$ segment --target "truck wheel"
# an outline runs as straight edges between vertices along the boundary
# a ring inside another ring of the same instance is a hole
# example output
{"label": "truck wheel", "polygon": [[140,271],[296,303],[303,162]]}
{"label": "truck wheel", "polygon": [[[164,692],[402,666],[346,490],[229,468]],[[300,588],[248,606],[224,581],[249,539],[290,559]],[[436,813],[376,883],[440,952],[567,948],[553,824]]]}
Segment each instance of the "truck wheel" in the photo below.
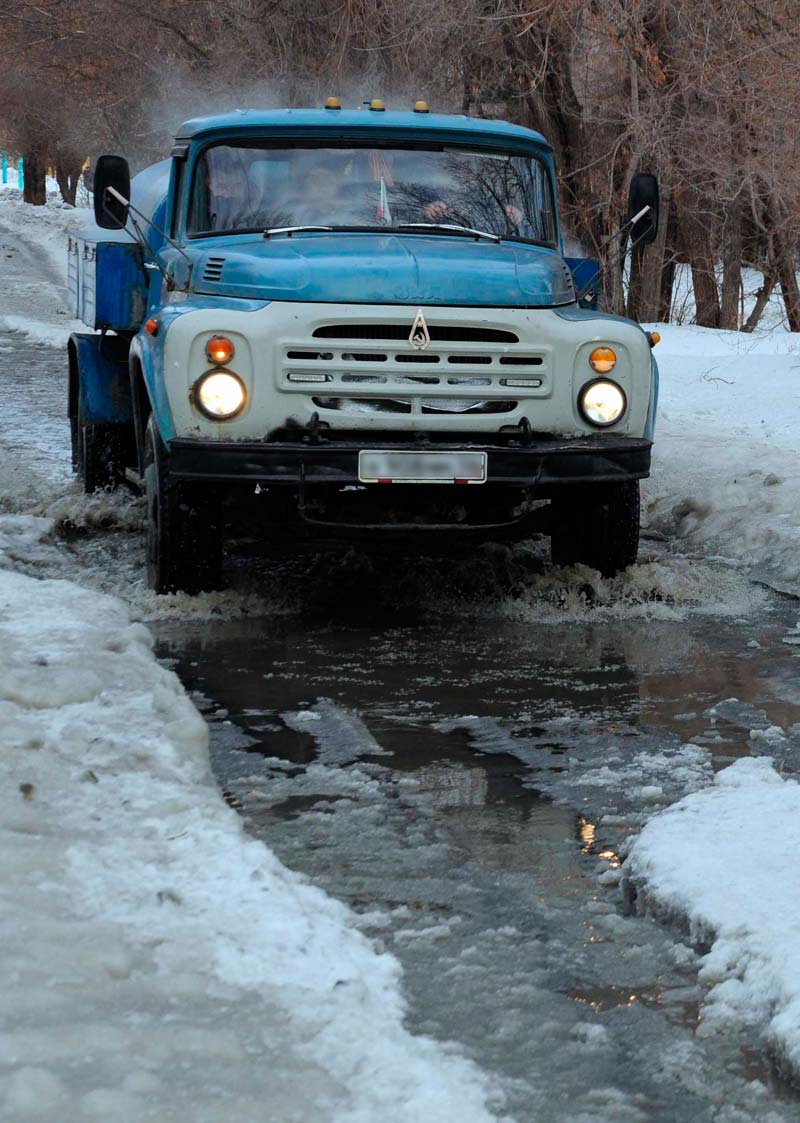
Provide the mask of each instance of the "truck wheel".
{"label": "truck wheel", "polygon": [[120,427],[115,425],[87,424],[79,402],[76,415],[70,421],[73,468],[81,479],[86,493],[90,493],[109,487],[116,487],[122,480],[124,473],[124,460]]}
{"label": "truck wheel", "polygon": [[167,451],[151,415],[146,429],[144,446],[146,513],[146,557],[148,586],[158,593],[182,591],[192,594],[218,587],[221,573],[222,543],[218,505],[214,495],[199,486],[170,478]]}
{"label": "truck wheel", "polygon": [[611,577],[635,563],[638,551],[640,516],[639,481],[587,485],[578,489],[564,489],[564,494],[552,500],[551,557],[555,565],[583,564],[598,570],[605,577]]}

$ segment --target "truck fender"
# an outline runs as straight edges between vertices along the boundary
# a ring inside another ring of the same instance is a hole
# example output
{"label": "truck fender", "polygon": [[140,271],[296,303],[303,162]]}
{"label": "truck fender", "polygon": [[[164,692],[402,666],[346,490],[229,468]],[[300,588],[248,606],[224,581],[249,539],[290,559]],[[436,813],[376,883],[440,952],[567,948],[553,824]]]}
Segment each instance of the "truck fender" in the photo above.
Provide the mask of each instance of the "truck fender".
{"label": "truck fender", "polygon": [[133,421],[139,462],[140,475],[144,470],[144,437],[149,415],[153,414],[160,435],[166,443],[175,435],[163,380],[159,378],[162,362],[162,349],[152,345],[150,340],[137,335],[132,340],[129,357],[129,382]]}
{"label": "truck fender", "polygon": [[138,470],[139,474],[143,479],[145,466],[144,459],[144,438],[149,416],[152,411],[152,405],[146,380],[142,369],[141,356],[132,349],[129,361],[129,376]]}
{"label": "truck fender", "polygon": [[128,341],[122,337],[83,333],[73,333],[68,340],[69,372],[69,417],[77,416],[79,400],[85,422],[89,424],[130,424],[132,417],[130,385],[128,374]]}
{"label": "truck fender", "polygon": [[648,439],[652,441],[654,437],[657,413],[659,390],[659,371],[657,363],[654,356],[651,356],[652,364],[651,393],[644,435]]}

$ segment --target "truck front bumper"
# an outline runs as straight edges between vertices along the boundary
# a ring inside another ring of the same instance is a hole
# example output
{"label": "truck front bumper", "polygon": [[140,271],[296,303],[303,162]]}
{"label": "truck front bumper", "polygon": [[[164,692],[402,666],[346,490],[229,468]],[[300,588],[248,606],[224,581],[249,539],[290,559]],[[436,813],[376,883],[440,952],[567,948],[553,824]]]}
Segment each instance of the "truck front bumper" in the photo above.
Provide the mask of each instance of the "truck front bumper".
{"label": "truck front bumper", "polygon": [[295,485],[359,485],[358,468],[359,451],[366,448],[482,451],[487,453],[487,484],[548,488],[566,484],[597,483],[640,479],[649,475],[652,441],[620,435],[565,439],[533,439],[524,446],[494,445],[489,443],[447,444],[438,442],[424,445],[406,443],[365,441],[361,443],[324,440],[317,442],[226,442],[173,439],[169,444],[169,464],[171,476],[184,479]]}

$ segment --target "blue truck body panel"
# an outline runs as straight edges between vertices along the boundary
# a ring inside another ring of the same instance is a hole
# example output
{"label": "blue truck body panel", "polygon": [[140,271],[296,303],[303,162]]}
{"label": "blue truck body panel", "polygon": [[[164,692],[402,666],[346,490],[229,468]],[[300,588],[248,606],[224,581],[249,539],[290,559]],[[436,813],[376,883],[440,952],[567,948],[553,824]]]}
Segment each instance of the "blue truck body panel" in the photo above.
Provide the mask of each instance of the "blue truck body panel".
{"label": "blue truck body panel", "polygon": [[131,391],[127,357],[124,351],[113,344],[117,341],[95,335],[74,333],[70,338],[70,345],[75,349],[80,377],[79,386],[75,388],[79,396],[84,422],[92,425],[124,424],[132,422]]}
{"label": "blue truck body panel", "polygon": [[69,237],[68,286],[72,314],[92,328],[129,332],[137,331],[143,320],[147,301],[147,288],[141,248],[126,235],[91,226]]}
{"label": "blue truck body panel", "polygon": [[572,274],[576,291],[580,291],[584,285],[592,284],[592,289],[588,291],[592,298],[583,303],[584,307],[597,309],[600,284],[600,262],[596,259],[565,257],[565,261]]}
{"label": "blue truck body panel", "polygon": [[503,121],[446,114],[421,113],[410,111],[391,111],[308,109],[248,109],[188,120],[178,129],[176,142],[221,138],[228,136],[267,135],[272,132],[299,137],[313,135],[336,137],[337,133],[347,134],[356,131],[362,136],[382,135],[384,140],[387,133],[413,140],[432,136],[441,141],[454,140],[463,144],[465,138],[486,144],[540,148],[549,153],[553,149],[541,133]]}
{"label": "blue truck body panel", "polygon": [[198,291],[227,296],[328,303],[436,305],[490,307],[554,306],[574,301],[570,272],[558,251],[508,241],[500,244],[457,237],[453,239],[432,234],[332,233],[311,232],[265,239],[261,236],[229,235],[188,243],[187,252],[198,257],[194,285]]}

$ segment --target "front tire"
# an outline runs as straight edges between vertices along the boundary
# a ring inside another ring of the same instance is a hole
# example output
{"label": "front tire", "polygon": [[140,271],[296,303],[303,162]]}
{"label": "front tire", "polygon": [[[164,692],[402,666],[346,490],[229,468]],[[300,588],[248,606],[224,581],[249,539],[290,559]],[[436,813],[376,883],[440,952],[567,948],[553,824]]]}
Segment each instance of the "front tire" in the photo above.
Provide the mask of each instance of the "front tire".
{"label": "front tire", "polygon": [[151,414],[147,425],[144,443],[146,518],[146,559],[148,587],[159,593],[182,591],[192,594],[220,587],[222,540],[218,506],[215,495],[207,489],[171,478],[167,451]]}
{"label": "front tire", "polygon": [[639,481],[635,480],[591,485],[579,488],[565,487],[563,493],[552,500],[551,555],[554,564],[560,566],[582,564],[599,571],[605,577],[612,577],[635,563],[638,551],[640,522]]}

